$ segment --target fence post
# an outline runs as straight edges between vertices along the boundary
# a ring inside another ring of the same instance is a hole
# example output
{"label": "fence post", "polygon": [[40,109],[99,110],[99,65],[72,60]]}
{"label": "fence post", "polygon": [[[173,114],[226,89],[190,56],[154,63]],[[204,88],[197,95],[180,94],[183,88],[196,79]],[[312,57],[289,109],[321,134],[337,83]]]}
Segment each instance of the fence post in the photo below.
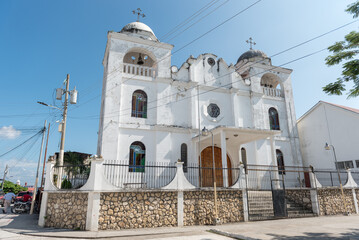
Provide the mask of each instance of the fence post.
{"label": "fence post", "polygon": [[317,179],[314,172],[314,168],[311,166],[310,165],[311,170],[309,173],[310,177],[311,187],[310,194],[311,198],[312,208],[313,213],[319,216],[320,214],[320,208],[318,198],[318,188],[322,187],[322,186]]}
{"label": "fence post", "polygon": [[90,174],[86,184],[79,189],[81,191],[88,191],[88,200],[86,220],[86,230],[93,231],[97,231],[98,229],[99,212],[100,208],[100,203],[101,191],[106,190],[116,190],[113,186],[107,182],[103,173],[103,166],[102,164],[104,160],[101,158],[92,158],[91,161],[91,165]]}
{"label": "fence post", "polygon": [[41,204],[40,209],[38,224],[39,226],[44,227],[45,225],[45,220],[47,208],[48,192],[49,191],[54,191],[58,189],[52,184],[52,176],[53,176],[52,172],[54,164],[54,160],[53,162],[51,158],[47,161],[46,170],[45,181],[44,190],[42,194]]}
{"label": "fence post", "polygon": [[183,166],[184,162],[178,161],[176,163],[177,170],[176,171],[176,175],[172,181],[167,185],[163,187],[162,188],[162,189],[169,190],[177,190],[177,223],[179,227],[183,226],[184,212],[184,201],[183,197],[184,195],[184,191],[182,190],[191,189],[195,189],[195,185],[194,187],[186,178],[183,171]]}
{"label": "fence post", "polygon": [[243,212],[243,217],[245,222],[248,222],[249,220],[248,200],[247,187],[247,183],[246,178],[247,180],[247,174],[245,170],[244,171],[244,167],[241,163],[240,167],[240,171],[239,184],[242,191]]}
{"label": "fence post", "polygon": [[347,171],[348,178],[346,184],[342,187],[345,188],[351,188],[352,190],[352,195],[353,201],[355,208],[356,214],[358,214],[359,213],[358,204],[358,200],[356,196],[355,188],[359,187],[358,186],[358,185],[354,180],[352,176],[351,171],[350,169],[345,170]]}

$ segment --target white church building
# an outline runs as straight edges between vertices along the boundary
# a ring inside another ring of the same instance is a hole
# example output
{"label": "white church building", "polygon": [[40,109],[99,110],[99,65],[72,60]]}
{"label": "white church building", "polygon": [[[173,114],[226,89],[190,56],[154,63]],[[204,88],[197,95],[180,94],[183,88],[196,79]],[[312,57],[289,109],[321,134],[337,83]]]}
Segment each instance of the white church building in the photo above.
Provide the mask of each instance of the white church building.
{"label": "white church building", "polygon": [[[283,170],[288,166],[303,166],[300,149],[292,91],[291,76],[292,70],[272,65],[271,59],[261,51],[252,49],[240,55],[236,64],[228,64],[222,59],[211,53],[202,54],[196,57],[191,56],[179,67],[171,65],[171,53],[173,45],[159,41],[150,27],[140,22],[128,23],[120,32],[109,32],[103,63],[104,71],[97,154],[102,156],[106,160],[128,162],[128,174],[145,171],[140,167],[157,162],[172,164],[179,160],[183,161],[185,167],[194,164],[204,167],[212,167],[212,135],[213,139],[215,166],[222,169],[216,171],[217,185],[225,187],[232,185],[236,180],[236,174],[232,174],[231,169],[238,167],[240,163],[258,165],[274,165]],[[201,186],[211,186],[213,177],[202,174]]]}

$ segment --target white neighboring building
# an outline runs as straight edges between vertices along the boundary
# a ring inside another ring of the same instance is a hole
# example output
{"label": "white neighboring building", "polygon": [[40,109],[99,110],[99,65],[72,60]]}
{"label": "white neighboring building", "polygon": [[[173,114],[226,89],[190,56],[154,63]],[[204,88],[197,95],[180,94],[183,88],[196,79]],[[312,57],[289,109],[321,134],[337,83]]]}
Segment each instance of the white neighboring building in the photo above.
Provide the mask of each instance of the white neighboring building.
{"label": "white neighboring building", "polygon": [[[103,64],[104,72],[97,155],[101,155],[107,160],[126,161],[130,165],[128,172],[142,171],[134,166],[157,162],[175,163],[179,158],[187,164],[198,164],[201,155],[201,166],[212,167],[211,133],[205,137],[199,137],[199,131],[204,127],[212,131],[214,138],[216,167],[238,167],[239,163],[270,165],[295,166],[302,166],[290,75],[293,70],[272,66],[271,59],[259,50],[250,50],[241,55],[235,65],[229,65],[221,58],[209,53],[202,54],[197,57],[190,56],[179,68],[171,65],[171,52],[173,45],[159,42],[152,30],[146,25],[140,22],[134,22],[126,25],[120,32],[109,32]],[[224,181],[219,186],[229,186],[236,181],[236,175],[227,170],[217,174]],[[204,180],[203,187],[213,184]]]}
{"label": "white neighboring building", "polygon": [[303,160],[305,166],[311,165],[317,169],[336,169],[335,164],[334,153],[331,147],[330,151],[326,150],[324,147],[327,142],[330,145],[334,146],[339,167],[339,169],[352,168],[359,168],[359,149],[358,145],[359,127],[359,110],[326,102],[320,101],[301,117],[298,121],[298,127],[301,145]]}

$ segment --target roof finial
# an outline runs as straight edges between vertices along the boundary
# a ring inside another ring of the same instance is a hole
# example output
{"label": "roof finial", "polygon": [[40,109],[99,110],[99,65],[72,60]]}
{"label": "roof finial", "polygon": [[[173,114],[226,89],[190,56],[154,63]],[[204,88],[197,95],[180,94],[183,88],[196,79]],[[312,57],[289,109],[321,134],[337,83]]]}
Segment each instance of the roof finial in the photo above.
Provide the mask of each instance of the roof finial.
{"label": "roof finial", "polygon": [[250,36],[249,40],[246,40],[246,42],[250,44],[250,50],[252,50],[252,45],[256,45],[257,44],[253,41],[251,40],[253,40]]}
{"label": "roof finial", "polygon": [[137,18],[137,22],[139,22],[140,16],[144,18],[145,16],[145,14],[141,14],[142,10],[139,8],[138,7],[136,12],[136,10],[133,10],[132,13],[136,15],[137,14],[138,15]]}

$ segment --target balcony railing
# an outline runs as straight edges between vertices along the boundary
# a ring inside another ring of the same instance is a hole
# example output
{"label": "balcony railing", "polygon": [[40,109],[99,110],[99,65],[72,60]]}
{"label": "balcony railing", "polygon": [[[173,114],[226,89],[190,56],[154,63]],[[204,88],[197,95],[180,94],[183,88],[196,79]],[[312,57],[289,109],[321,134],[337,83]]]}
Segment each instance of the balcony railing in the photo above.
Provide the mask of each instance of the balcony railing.
{"label": "balcony railing", "polygon": [[281,98],[284,97],[281,89],[272,88],[266,87],[261,87],[263,88],[263,92],[266,96],[277,97]]}
{"label": "balcony railing", "polygon": [[155,72],[154,68],[150,67],[143,66],[134,64],[124,63],[124,67],[123,72],[129,74],[142,76],[149,77],[153,77],[155,76]]}

